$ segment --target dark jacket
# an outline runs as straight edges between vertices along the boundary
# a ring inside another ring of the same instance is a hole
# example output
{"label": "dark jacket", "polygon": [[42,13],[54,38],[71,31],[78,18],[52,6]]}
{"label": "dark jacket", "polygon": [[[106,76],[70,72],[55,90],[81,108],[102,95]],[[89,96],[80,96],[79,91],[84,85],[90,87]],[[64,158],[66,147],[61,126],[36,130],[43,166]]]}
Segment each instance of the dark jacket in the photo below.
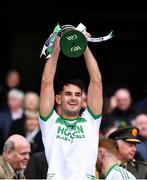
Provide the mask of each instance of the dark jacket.
{"label": "dark jacket", "polygon": [[126,167],[126,169],[132,173],[137,179],[147,179],[147,164],[145,164],[145,163],[141,161],[133,160],[134,161],[129,161]]}
{"label": "dark jacket", "polygon": [[141,142],[136,144],[136,149],[137,149],[135,158],[136,160],[147,161],[147,139],[140,135],[138,136],[140,137],[138,137],[140,141]]}
{"label": "dark jacket", "polygon": [[115,124],[117,125],[118,124],[121,122],[124,122],[128,125],[132,125],[132,122],[136,116],[136,113],[133,106],[131,106],[128,110],[124,111],[120,110],[121,109],[115,108],[109,115],[109,120]]}
{"label": "dark jacket", "polygon": [[39,153],[32,154],[29,162],[25,171],[25,175],[27,179],[46,179],[47,175],[48,166],[45,154],[44,152],[37,152]]}

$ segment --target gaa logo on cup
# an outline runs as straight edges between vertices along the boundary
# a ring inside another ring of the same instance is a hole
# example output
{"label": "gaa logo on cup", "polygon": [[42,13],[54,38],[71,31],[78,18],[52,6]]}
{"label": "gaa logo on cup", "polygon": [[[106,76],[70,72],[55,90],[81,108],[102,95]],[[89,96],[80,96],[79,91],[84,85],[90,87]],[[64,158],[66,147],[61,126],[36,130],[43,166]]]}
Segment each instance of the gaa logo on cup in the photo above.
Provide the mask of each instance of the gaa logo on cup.
{"label": "gaa logo on cup", "polygon": [[53,50],[55,40],[57,36],[57,35],[61,36],[60,44],[61,50],[65,55],[72,58],[81,56],[85,50],[87,46],[87,42],[101,42],[106,41],[111,38],[113,37],[113,31],[111,31],[108,35],[101,37],[89,37],[87,33],[86,35],[86,27],[81,23],[76,27],[69,25],[69,24],[61,26],[58,23],[56,26],[53,32],[46,41],[41,52],[40,57],[46,57],[46,59],[50,57],[52,53],[52,48]]}
{"label": "gaa logo on cup", "polygon": [[81,52],[81,47],[79,46],[75,46],[77,47],[73,47],[72,46],[71,51],[79,51],[80,50]]}
{"label": "gaa logo on cup", "polygon": [[72,58],[81,56],[85,50],[87,46],[87,42],[86,38],[83,33],[77,30],[73,29],[69,30],[65,32],[64,33],[61,37],[60,44],[61,50],[63,53],[64,54],[69,57],[73,57]]}
{"label": "gaa logo on cup", "polygon": [[[73,48],[72,46],[70,50],[73,51],[79,51],[80,50],[81,52],[81,47],[79,45],[75,46],[75,42],[72,42]],[[68,41],[73,41],[77,39],[78,38],[76,34],[75,34],[71,36],[68,36],[66,37]]]}
{"label": "gaa logo on cup", "polygon": [[77,35],[71,35],[73,36],[69,36],[65,37],[67,38],[67,40],[71,41],[75,39],[77,39]]}

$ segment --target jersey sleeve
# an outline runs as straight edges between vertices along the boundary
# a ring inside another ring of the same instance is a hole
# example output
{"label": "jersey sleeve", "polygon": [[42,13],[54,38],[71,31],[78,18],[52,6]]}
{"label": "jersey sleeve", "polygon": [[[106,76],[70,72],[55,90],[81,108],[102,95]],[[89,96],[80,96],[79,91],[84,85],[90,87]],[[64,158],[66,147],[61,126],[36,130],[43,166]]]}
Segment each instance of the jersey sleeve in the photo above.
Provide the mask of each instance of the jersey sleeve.
{"label": "jersey sleeve", "polygon": [[96,129],[96,131],[99,131],[100,126],[101,122],[102,116],[101,114],[97,115],[93,114],[93,113],[89,107],[85,109],[82,114],[81,117],[85,118],[88,122],[94,126],[94,129]]}
{"label": "jersey sleeve", "polygon": [[113,174],[112,179],[127,180],[136,180],[135,176],[131,173],[125,169],[124,169],[121,167],[116,167],[115,169],[115,173]]}
{"label": "jersey sleeve", "polygon": [[44,117],[40,115],[39,116],[39,123],[42,135],[42,137],[45,137],[46,136],[48,131],[49,131],[51,126],[55,123],[56,120],[59,116],[54,109],[45,117]]}
{"label": "jersey sleeve", "polygon": [[138,180],[132,175],[130,175],[130,174],[123,171],[118,172],[120,171],[116,172],[113,176],[112,179],[121,180]]}

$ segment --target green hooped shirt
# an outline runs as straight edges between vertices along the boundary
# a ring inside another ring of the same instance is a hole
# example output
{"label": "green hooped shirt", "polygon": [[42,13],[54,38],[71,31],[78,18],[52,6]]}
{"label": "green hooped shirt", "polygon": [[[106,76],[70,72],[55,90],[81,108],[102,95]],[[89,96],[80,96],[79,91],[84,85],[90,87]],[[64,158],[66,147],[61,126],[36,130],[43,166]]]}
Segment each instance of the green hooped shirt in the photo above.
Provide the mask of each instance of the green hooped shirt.
{"label": "green hooped shirt", "polygon": [[135,176],[125,169],[121,167],[117,164],[115,164],[111,166],[107,172],[105,180],[136,180]]}

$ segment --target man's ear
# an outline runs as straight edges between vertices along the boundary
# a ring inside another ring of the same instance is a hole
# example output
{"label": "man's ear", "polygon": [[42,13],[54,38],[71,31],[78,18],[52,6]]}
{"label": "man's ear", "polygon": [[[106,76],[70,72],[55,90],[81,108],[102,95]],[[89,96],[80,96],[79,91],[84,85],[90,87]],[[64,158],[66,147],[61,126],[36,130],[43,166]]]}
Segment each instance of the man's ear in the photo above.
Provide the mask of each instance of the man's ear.
{"label": "man's ear", "polygon": [[60,105],[61,103],[61,96],[60,95],[56,95],[55,100],[56,98],[56,103]]}
{"label": "man's ear", "polygon": [[8,159],[12,159],[11,158],[13,155],[12,151],[8,150],[6,150],[5,153],[6,154]]}

